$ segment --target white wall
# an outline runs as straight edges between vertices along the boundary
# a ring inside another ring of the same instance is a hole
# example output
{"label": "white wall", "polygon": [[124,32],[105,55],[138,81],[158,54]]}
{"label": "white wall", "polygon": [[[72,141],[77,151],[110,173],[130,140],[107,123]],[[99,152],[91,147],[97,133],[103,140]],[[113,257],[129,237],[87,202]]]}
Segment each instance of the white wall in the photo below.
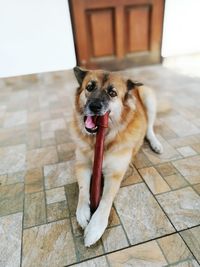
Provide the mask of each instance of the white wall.
{"label": "white wall", "polygon": [[165,12],[164,23],[163,42],[162,49],[162,56],[166,57],[169,56],[181,55],[185,54],[196,53],[200,52],[200,0],[166,0]]}
{"label": "white wall", "polygon": [[67,0],[0,0],[0,77],[14,76],[18,75],[51,71],[72,68],[76,63],[74,48],[69,11],[68,2]]}

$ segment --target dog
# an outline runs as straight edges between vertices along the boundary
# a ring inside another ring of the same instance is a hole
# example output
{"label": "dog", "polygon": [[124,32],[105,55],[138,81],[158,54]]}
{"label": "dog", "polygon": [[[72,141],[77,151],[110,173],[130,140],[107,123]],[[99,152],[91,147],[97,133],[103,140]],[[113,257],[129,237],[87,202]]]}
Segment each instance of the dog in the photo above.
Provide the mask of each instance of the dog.
{"label": "dog", "polygon": [[[135,156],[142,145],[145,137],[148,141],[153,151],[157,153],[162,153],[163,149],[161,144],[155,135],[153,128],[156,115],[156,99],[152,89],[139,82],[127,79],[114,72],[110,72],[102,70],[87,70],[79,67],[74,67],[74,73],[79,85],[76,91],[72,125],[71,124],[72,136],[76,145],[76,156],[75,171],[79,188],[79,194],[76,215],[77,221],[84,231],[84,243],[87,248],[92,245],[101,238],[107,226],[111,208],[115,197],[120,187],[121,182],[130,162],[132,157]],[[104,157],[102,169],[104,177],[104,184],[102,196],[98,208],[91,217],[90,206],[90,185],[94,155],[95,137],[98,127],[95,123],[97,116],[103,115],[109,111],[109,116],[108,127],[105,138],[104,151]]]}

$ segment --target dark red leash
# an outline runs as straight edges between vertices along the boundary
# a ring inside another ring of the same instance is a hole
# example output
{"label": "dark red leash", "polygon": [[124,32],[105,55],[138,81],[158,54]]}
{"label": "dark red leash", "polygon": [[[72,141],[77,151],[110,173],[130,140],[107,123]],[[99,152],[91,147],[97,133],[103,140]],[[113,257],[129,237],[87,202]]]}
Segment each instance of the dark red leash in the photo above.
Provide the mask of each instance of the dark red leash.
{"label": "dark red leash", "polygon": [[99,204],[102,192],[102,168],[103,158],[104,146],[105,132],[107,127],[108,129],[108,121],[109,113],[108,111],[105,115],[101,116],[98,117],[97,126],[98,124],[98,130],[96,136],[96,140],[94,158],[93,168],[93,172],[91,180],[90,193],[90,204],[91,212],[94,213],[97,208]]}

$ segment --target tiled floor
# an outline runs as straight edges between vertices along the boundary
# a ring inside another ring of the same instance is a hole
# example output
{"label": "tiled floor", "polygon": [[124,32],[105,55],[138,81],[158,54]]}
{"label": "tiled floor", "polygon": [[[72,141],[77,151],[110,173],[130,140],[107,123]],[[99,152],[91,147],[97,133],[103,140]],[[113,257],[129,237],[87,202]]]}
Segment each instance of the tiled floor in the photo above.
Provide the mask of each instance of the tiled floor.
{"label": "tiled floor", "polygon": [[83,233],[77,224],[75,216],[75,211],[77,203],[78,189],[74,175],[74,151],[75,147],[69,135],[69,124],[71,117],[73,95],[76,86],[72,71],[51,73],[4,79],[0,80],[0,267],[40,267],[44,266],[49,267],[75,266],[88,267],[153,266],[200,266],[200,89],[200,77],[193,78],[180,75],[161,66],[149,66],[126,71],[127,74],[152,86],[156,89],[159,100],[159,111],[155,129],[165,150],[161,156],[152,152],[146,142],[137,156],[130,165],[112,209],[109,225],[100,241],[91,248],[85,248],[83,244]]}

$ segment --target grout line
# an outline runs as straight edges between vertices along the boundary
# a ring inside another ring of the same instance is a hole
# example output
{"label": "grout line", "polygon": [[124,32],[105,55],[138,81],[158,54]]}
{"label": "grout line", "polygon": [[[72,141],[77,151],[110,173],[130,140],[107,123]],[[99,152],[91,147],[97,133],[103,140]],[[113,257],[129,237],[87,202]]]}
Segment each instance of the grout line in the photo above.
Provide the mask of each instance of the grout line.
{"label": "grout line", "polygon": [[1,215],[0,218],[2,218],[8,216],[13,215],[17,213],[23,213],[23,206],[21,210],[17,210],[13,212],[6,214]]}
{"label": "grout line", "polygon": [[198,261],[193,252],[190,248],[187,243],[184,239],[180,233],[181,232],[178,233],[180,237],[186,246],[189,250],[192,255],[197,262],[198,263],[200,264],[200,261]]}
{"label": "grout line", "polygon": [[[183,263],[187,263],[189,261],[196,260],[193,258],[185,258],[187,259],[177,261],[172,263],[170,263],[166,265],[162,266],[165,267],[173,267],[174,265],[174,267],[178,265],[176,264]],[[187,266],[189,266],[188,264]]]}
{"label": "grout line", "polygon": [[146,185],[153,197],[154,198],[161,209],[162,211],[165,215],[166,216],[170,223],[173,227],[175,231],[176,233],[177,231],[177,230],[173,223],[172,222],[168,215],[165,211],[164,209],[159,202],[155,196],[150,188],[146,182],[143,178],[141,174],[139,172],[139,174],[144,182],[145,186]]}
{"label": "grout line", "polygon": [[33,225],[26,227],[24,227],[24,230],[30,229],[36,227],[37,227],[48,224],[62,221],[63,220],[69,219],[69,216],[65,216],[62,218],[50,221],[45,220],[47,221],[45,223],[41,223]]}
{"label": "grout line", "polygon": [[0,184],[0,186],[1,190],[4,186],[11,186],[22,183],[25,184],[25,182],[23,181],[19,181],[14,183],[9,184],[11,183],[7,184]]}
{"label": "grout line", "polygon": [[116,251],[107,252],[104,254],[99,255],[91,258],[85,259],[79,262],[73,263],[65,266],[65,267],[70,266],[72,266],[78,263],[80,263],[91,260],[97,258],[104,256],[106,256],[116,252],[118,252],[131,248],[141,245],[142,245],[149,242],[155,241],[159,238],[170,236],[176,233],[174,232],[172,233],[171,233],[161,236],[154,238],[141,242],[139,242],[139,243],[128,246],[115,250]]}
{"label": "grout line", "polygon": [[197,224],[199,225],[195,225],[184,229],[179,230],[178,233],[180,233],[184,231],[192,229],[198,227],[200,227],[200,224]]}
{"label": "grout line", "polygon": [[43,187],[44,195],[45,209],[45,217],[47,223],[47,202],[46,197],[45,182],[44,171],[44,167],[43,165],[42,170],[43,178],[42,176]]}
{"label": "grout line", "polygon": [[[155,240],[155,241],[160,249],[168,265],[169,264],[170,264],[166,256],[165,255],[164,251],[160,245],[157,238],[156,240]],[[176,234],[176,233],[175,232],[175,234]]]}
{"label": "grout line", "polygon": [[131,245],[131,244],[126,231],[120,217],[113,201],[113,206],[116,213],[119,219],[120,223],[121,226],[124,232],[129,246]]}
{"label": "grout line", "polygon": [[[25,206],[25,192],[23,192],[23,206],[22,215],[23,213],[22,218],[22,226],[21,241],[21,245],[20,260],[20,267],[22,267],[22,263],[23,251],[23,239],[24,225],[24,216],[25,218],[24,214],[25,208],[24,210]],[[24,185],[24,191],[25,189],[25,183]]]}
{"label": "grout line", "polygon": [[120,188],[128,187],[134,185],[143,183],[143,181],[139,181],[139,182],[126,185],[120,186]]}
{"label": "grout line", "polygon": [[[169,217],[167,213],[166,213],[161,205],[157,199],[153,194],[151,190],[148,185],[147,185],[145,181],[144,182],[150,191],[156,201],[166,216],[171,224],[175,230],[175,233],[177,233],[181,236],[182,240],[183,239],[181,235],[179,233],[181,231],[178,231]],[[190,249],[185,241],[184,242],[193,256],[195,260],[196,259],[197,260],[193,253]],[[192,228],[187,228],[190,229]],[[183,229],[186,230],[188,229]]]}
{"label": "grout line", "polygon": [[109,260],[106,254],[104,256],[106,260],[108,267],[111,267]]}
{"label": "grout line", "polygon": [[154,197],[157,196],[163,195],[167,193],[174,192],[188,187],[192,187],[189,185],[185,185],[187,186],[184,186],[180,188],[172,189],[168,191],[163,192],[155,194],[154,193]]}
{"label": "grout line", "polygon": [[64,186],[65,193],[67,205],[69,214],[69,219],[71,230],[73,240],[74,244],[74,247],[76,259],[76,263],[78,263],[80,258],[79,257],[78,249],[76,243],[76,237],[74,233],[72,222],[72,219],[71,218],[75,216],[71,216],[71,212],[69,207],[69,203],[66,189],[66,186]]}
{"label": "grout line", "polygon": [[196,193],[200,196],[200,192],[197,191],[194,187],[194,186],[199,184],[198,182],[196,185],[195,183],[192,187],[192,188],[195,192]]}

